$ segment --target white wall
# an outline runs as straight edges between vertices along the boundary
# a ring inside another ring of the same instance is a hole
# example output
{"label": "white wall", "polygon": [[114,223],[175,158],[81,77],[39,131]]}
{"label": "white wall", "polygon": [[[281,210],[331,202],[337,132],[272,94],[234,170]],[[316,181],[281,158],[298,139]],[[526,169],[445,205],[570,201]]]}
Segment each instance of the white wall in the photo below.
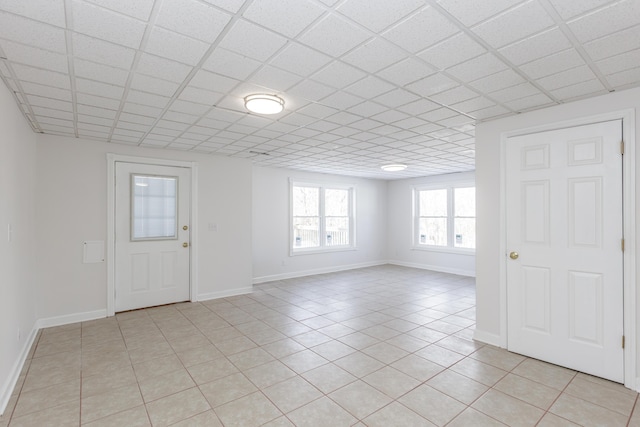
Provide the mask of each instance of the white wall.
{"label": "white wall", "polygon": [[[250,291],[252,282],[251,266],[251,162],[244,160],[163,150],[158,150],[44,135],[39,135],[37,150],[38,165],[36,193],[37,197],[37,249],[38,317],[47,325],[81,317],[97,317],[106,309],[107,291],[107,276],[106,263],[82,264],[83,241],[88,240],[107,240],[107,153],[166,159],[194,161],[198,164],[198,185],[197,236],[199,255],[197,276],[200,298],[212,298]],[[208,223],[217,224],[218,232],[208,230]]]}
{"label": "white wall", "polygon": [[[0,413],[2,413],[12,392],[23,359],[33,338],[30,334],[34,329],[36,318],[36,306],[34,301],[35,235],[35,182],[36,160],[36,134],[31,130],[4,84],[0,84]],[[13,230],[11,243],[8,240],[8,227],[10,223]],[[22,332],[18,340],[18,330]]]}
{"label": "white wall", "polygon": [[[256,283],[284,278],[382,263],[386,261],[387,193],[387,183],[383,181],[271,168],[254,167],[253,176],[253,267],[254,279]],[[326,183],[352,184],[356,186],[356,234],[357,250],[314,254],[289,255],[289,179]]]}
{"label": "white wall", "polygon": [[[501,313],[505,309],[500,303],[500,286],[504,264],[505,254],[501,252],[501,242],[499,237],[504,226],[500,205],[501,201],[501,189],[500,176],[502,167],[501,152],[501,137],[503,133],[570,120],[578,119],[632,108],[636,109],[636,128],[640,123],[640,89],[636,88],[523,114],[499,120],[478,124],[476,131],[476,178],[477,200],[477,268],[476,284],[477,290],[477,336],[498,344],[506,343],[505,331],[506,325],[501,323]],[[636,141],[625,141],[637,147],[639,130],[635,128]],[[637,181],[640,175],[636,173],[636,189],[640,191],[640,185]],[[636,164],[640,165],[638,158],[640,150],[636,149]],[[638,237],[637,233],[632,238],[637,248]],[[635,211],[638,212],[638,202],[640,198],[637,193]],[[634,256],[639,266],[640,260],[637,251]]]}
{"label": "white wall", "polygon": [[474,174],[470,172],[401,180],[390,181],[388,185],[388,257],[390,262],[401,265],[470,276],[475,276],[475,255],[469,254],[456,254],[439,251],[417,250],[412,249],[413,241],[413,209],[412,192],[414,186],[458,182],[474,182]]}

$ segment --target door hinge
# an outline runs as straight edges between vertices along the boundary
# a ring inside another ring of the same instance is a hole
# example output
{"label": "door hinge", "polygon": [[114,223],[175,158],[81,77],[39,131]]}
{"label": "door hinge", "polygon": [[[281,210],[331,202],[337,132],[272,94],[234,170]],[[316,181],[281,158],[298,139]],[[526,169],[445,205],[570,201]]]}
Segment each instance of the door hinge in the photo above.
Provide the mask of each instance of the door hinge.
{"label": "door hinge", "polygon": [[621,239],[621,249],[624,253],[625,249],[625,239],[623,239],[625,238]]}
{"label": "door hinge", "polygon": [[623,156],[625,152],[625,146],[624,141],[621,141],[620,144],[620,151]]}
{"label": "door hinge", "polygon": [[625,346],[625,337],[623,334],[622,339],[622,347],[624,350]]}

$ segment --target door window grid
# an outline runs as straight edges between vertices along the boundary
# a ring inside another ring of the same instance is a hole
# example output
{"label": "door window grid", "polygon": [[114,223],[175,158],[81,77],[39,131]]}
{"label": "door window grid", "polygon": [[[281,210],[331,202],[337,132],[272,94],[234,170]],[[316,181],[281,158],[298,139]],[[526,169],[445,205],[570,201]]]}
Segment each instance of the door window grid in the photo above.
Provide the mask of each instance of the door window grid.
{"label": "door window grid", "polygon": [[145,175],[131,174],[131,191],[132,197],[131,210],[131,240],[133,241],[177,239],[177,189],[178,177]]}

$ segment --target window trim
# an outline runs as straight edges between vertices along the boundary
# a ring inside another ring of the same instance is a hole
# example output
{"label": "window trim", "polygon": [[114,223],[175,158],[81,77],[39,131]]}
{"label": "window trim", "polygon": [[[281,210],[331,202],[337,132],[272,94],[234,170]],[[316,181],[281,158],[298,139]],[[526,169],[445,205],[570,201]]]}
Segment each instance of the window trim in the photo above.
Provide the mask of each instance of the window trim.
{"label": "window trim", "polygon": [[[316,181],[298,180],[291,178],[289,180],[289,222],[288,242],[290,256],[348,251],[357,250],[356,239],[356,186],[352,184]],[[330,247],[326,246],[323,239],[319,239],[319,247],[301,248],[295,248],[293,244],[293,188],[294,186],[319,188],[319,211],[320,231],[321,235],[326,226],[324,191],[328,189],[348,190],[349,198],[349,245],[332,246]]]}
{"label": "window trim", "polygon": [[[455,236],[454,193],[455,188],[463,188],[476,187],[475,182],[471,180],[459,180],[461,181],[441,182],[437,183],[416,185],[412,186],[412,227],[411,250],[425,251],[458,254],[474,255],[476,252],[476,248],[465,248],[455,247]],[[447,246],[441,246],[422,244],[419,243],[419,219],[420,221],[418,195],[420,191],[438,190],[447,189]]]}

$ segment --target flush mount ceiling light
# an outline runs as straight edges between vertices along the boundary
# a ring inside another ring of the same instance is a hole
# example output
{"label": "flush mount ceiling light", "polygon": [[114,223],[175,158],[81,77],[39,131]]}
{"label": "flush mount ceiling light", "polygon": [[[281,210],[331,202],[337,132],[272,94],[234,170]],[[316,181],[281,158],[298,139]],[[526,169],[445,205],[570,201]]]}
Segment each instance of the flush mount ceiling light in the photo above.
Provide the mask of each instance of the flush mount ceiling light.
{"label": "flush mount ceiling light", "polygon": [[389,165],[385,165],[381,166],[381,169],[385,171],[391,172],[395,172],[405,170],[408,166],[404,164],[387,164]]}
{"label": "flush mount ceiling light", "polygon": [[259,114],[277,114],[284,110],[284,100],[276,95],[260,94],[253,94],[247,96],[244,98],[245,108],[251,112]]}

